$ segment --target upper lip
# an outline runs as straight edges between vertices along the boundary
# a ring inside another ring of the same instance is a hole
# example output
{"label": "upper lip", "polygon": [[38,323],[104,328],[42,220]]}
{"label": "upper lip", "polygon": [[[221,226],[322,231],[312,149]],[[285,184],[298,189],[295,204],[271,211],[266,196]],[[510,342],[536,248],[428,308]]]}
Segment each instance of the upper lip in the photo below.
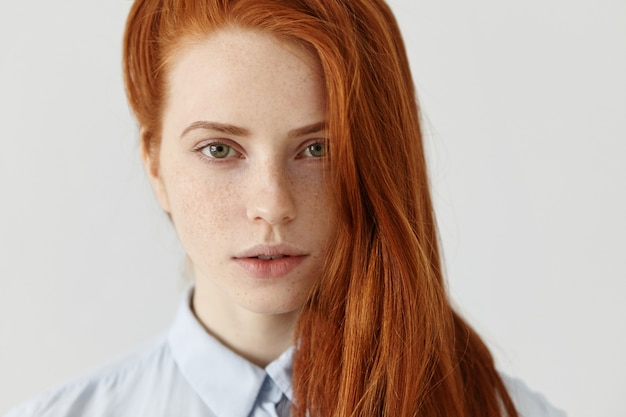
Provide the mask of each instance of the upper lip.
{"label": "upper lip", "polygon": [[241,258],[253,258],[261,256],[303,256],[307,253],[293,246],[285,244],[260,244],[249,248],[237,254],[234,258],[240,259]]}

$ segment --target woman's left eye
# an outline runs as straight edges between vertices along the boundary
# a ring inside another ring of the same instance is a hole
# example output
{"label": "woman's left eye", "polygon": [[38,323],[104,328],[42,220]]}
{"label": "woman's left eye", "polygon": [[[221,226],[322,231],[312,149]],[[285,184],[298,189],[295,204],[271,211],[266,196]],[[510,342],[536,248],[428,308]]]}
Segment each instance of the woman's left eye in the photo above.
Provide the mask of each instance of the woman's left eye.
{"label": "woman's left eye", "polygon": [[215,159],[223,159],[236,156],[238,155],[238,152],[230,146],[223,143],[212,143],[205,146],[201,149],[201,152],[208,157]]}
{"label": "woman's left eye", "polygon": [[316,142],[307,146],[301,154],[306,157],[319,158],[326,156],[327,151],[325,142]]}

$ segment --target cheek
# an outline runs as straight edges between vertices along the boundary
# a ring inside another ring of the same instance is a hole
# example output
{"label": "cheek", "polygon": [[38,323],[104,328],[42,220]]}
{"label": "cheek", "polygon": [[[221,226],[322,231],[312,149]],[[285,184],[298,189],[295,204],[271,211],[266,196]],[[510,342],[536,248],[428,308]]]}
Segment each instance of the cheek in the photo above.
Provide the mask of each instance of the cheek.
{"label": "cheek", "polygon": [[180,171],[173,176],[176,180],[166,184],[172,213],[172,218],[176,229],[187,251],[193,251],[193,248],[187,246],[197,243],[207,245],[210,249],[215,241],[224,239],[229,229],[233,224],[233,220],[240,210],[238,202],[240,198],[235,191],[235,187],[228,183],[214,178],[203,176],[190,176]]}
{"label": "cheek", "polygon": [[329,237],[336,224],[331,197],[321,174],[315,174],[300,179],[297,194],[299,202],[300,216],[306,218],[305,221],[308,231],[319,239]]}

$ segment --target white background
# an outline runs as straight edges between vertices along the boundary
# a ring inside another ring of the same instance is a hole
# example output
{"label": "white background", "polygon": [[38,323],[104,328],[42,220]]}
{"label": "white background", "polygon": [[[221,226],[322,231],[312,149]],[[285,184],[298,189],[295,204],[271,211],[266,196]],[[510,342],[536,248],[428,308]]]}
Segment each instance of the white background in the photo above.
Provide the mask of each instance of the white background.
{"label": "white background", "polygon": [[[488,341],[502,370],[520,377],[573,416],[626,416],[625,393],[626,303],[626,3],[621,0],[577,0],[477,1],[395,0],[391,2],[403,29],[426,122],[426,139],[451,292],[457,305]],[[127,351],[168,328],[184,285],[182,254],[172,231],[153,199],[139,161],[137,132],[125,101],[121,79],[120,42],[130,0],[3,1],[0,18],[0,411]]]}

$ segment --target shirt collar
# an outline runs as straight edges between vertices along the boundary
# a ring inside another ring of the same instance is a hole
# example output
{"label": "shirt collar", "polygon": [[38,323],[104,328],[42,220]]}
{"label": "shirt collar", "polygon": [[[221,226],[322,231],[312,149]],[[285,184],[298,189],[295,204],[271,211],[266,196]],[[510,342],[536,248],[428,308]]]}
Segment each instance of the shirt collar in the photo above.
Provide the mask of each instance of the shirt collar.
{"label": "shirt collar", "polygon": [[168,343],[175,361],[182,374],[197,394],[216,415],[244,416],[249,415],[255,404],[267,375],[291,402],[292,399],[292,365],[293,347],[284,352],[281,356],[269,364],[264,370],[246,360],[223,345],[206,331],[192,312],[190,305],[192,289],[184,297],[168,336]]}

